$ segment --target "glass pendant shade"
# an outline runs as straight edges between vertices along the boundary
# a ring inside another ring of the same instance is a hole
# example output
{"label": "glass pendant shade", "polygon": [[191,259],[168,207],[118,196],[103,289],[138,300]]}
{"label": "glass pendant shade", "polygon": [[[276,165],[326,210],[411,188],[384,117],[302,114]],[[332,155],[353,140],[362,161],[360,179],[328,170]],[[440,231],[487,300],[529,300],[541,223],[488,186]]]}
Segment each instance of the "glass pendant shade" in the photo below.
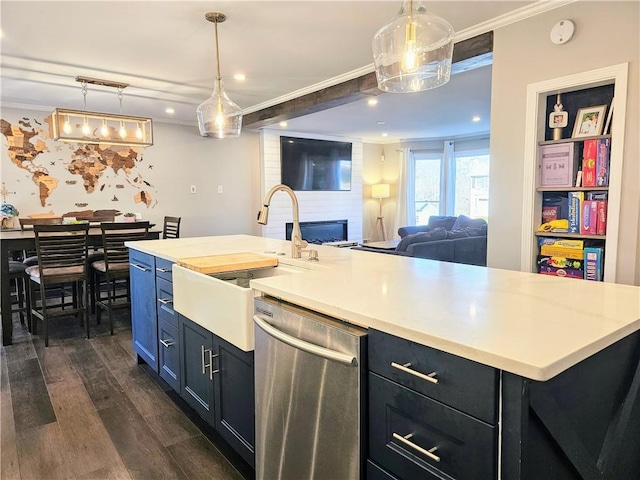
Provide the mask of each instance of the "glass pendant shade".
{"label": "glass pendant shade", "polygon": [[409,93],[422,91],[438,87],[447,83],[450,78],[455,32],[447,21],[429,12],[421,1],[406,0],[403,4],[397,16],[390,22],[382,27],[375,35],[372,43],[375,69],[379,90],[392,93]]}
{"label": "glass pendant shade", "polygon": [[205,137],[222,138],[234,138],[240,135],[242,124],[242,111],[239,106],[229,99],[224,90],[222,79],[218,78],[214,84],[214,89],[211,97],[206,100],[197,107],[197,115],[200,134]]}

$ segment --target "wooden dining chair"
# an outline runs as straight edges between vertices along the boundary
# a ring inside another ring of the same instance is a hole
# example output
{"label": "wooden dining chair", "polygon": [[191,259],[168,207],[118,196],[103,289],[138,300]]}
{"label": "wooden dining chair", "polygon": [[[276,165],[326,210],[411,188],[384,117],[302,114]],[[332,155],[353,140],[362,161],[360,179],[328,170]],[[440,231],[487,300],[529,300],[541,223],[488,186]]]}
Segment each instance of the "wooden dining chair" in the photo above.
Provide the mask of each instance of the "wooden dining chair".
{"label": "wooden dining chair", "polygon": [[[108,315],[110,332],[113,336],[113,309],[118,308],[128,308],[130,304],[129,277],[129,256],[128,247],[124,244],[127,242],[147,239],[150,226],[149,221],[143,222],[118,222],[101,224],[104,259],[91,263],[92,270],[105,280],[102,284],[106,287],[100,289],[101,281],[96,282],[93,294],[95,298],[96,310],[96,321],[99,325],[101,321],[102,310],[106,310]],[[117,295],[116,282],[126,280],[126,295]],[[127,297],[125,302],[116,302],[117,298]]]}
{"label": "wooden dining chair", "polygon": [[[39,225],[34,226],[38,264],[27,267],[25,271],[30,277],[30,286],[39,285],[40,295],[40,311],[37,307],[35,297],[31,295],[32,334],[37,334],[37,319],[42,320],[46,347],[48,345],[49,320],[53,317],[69,316],[74,314],[80,318],[80,324],[86,324],[87,339],[90,336],[89,323],[86,313],[87,295],[86,280],[87,266],[86,261],[88,224],[52,225]],[[69,283],[73,285],[73,309],[59,309],[52,305],[48,305],[46,292],[46,288],[56,285],[60,286]]]}
{"label": "wooden dining chair", "polygon": [[162,237],[164,239],[179,238],[180,227],[181,217],[177,217],[165,216],[164,219],[164,223]]}

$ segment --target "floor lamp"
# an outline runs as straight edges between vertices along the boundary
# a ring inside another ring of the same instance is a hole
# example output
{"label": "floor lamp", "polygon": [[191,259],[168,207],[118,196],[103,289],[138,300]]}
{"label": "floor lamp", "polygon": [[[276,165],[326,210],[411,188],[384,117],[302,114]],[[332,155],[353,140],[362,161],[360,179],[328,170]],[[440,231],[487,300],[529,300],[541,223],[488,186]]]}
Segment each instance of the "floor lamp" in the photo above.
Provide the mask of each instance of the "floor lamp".
{"label": "floor lamp", "polygon": [[378,184],[372,185],[372,189],[371,194],[372,198],[379,199],[379,214],[377,218],[376,224],[380,223],[381,232],[383,241],[387,241],[386,235],[386,231],[384,223],[384,218],[382,212],[382,199],[390,197],[390,184]]}

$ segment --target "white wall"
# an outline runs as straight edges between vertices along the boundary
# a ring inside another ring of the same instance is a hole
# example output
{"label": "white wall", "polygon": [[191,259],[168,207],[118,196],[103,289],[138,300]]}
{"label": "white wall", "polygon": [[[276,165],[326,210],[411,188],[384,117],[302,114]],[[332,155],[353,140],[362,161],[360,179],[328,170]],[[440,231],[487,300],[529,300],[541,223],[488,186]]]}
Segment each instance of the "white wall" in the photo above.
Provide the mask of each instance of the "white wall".
{"label": "white wall", "polygon": [[[182,217],[181,236],[193,236],[241,233],[254,234],[259,232],[254,213],[260,204],[259,179],[259,134],[247,132],[235,139],[216,140],[201,137],[195,127],[161,124],[155,123],[154,128],[154,145],[140,150],[137,163],[127,176],[123,170],[116,175],[112,169],[106,169],[98,182],[98,187],[93,193],[86,193],[81,176],[71,174],[66,168],[79,145],[53,141],[44,132],[29,141],[35,145],[40,137],[43,151],[34,158],[34,166],[47,169],[52,176],[59,180],[57,187],[50,194],[44,207],[40,203],[38,188],[27,170],[19,168],[9,158],[7,137],[3,135],[0,162],[0,176],[9,191],[17,193],[8,196],[7,202],[16,206],[22,216],[48,212],[60,214],[76,210],[118,209],[122,212],[140,212],[143,217],[160,226],[165,215]],[[2,108],[0,117],[15,126],[26,117],[35,128],[36,121],[46,127],[44,122],[47,112]],[[154,199],[150,206],[134,202],[133,196],[142,189],[149,192]],[[198,193],[190,194],[190,185],[195,185]],[[223,194],[217,194],[217,185],[223,186]],[[112,201],[115,194],[119,201]],[[33,129],[24,127],[27,132]]]}
{"label": "white wall", "polygon": [[[309,134],[297,132],[286,132],[286,136],[352,142],[352,175],[350,191],[297,191],[296,195],[299,205],[299,218],[301,222],[348,219],[348,240],[358,241],[362,239],[362,183],[363,145],[361,140],[351,138]],[[280,168],[280,137],[283,132],[263,129],[261,133],[261,153],[263,165],[262,193],[261,200],[271,187],[281,183]],[[293,217],[291,201],[287,195],[281,192],[274,195],[270,204],[268,224],[262,228],[262,235],[267,237],[285,239],[285,222],[291,222]]]}
{"label": "white wall", "polygon": [[[526,90],[528,84],[629,61],[629,75],[622,193],[616,282],[640,284],[637,270],[640,266],[638,236],[640,194],[639,143],[640,82],[639,78],[640,56],[640,41],[639,32],[640,4],[636,2],[608,2],[577,2],[495,31],[492,98],[490,194],[488,252],[488,266],[517,270],[520,266],[520,250],[524,137]],[[554,24],[562,19],[572,19],[576,25],[576,33],[570,41],[563,45],[553,45],[549,39],[549,33]]]}

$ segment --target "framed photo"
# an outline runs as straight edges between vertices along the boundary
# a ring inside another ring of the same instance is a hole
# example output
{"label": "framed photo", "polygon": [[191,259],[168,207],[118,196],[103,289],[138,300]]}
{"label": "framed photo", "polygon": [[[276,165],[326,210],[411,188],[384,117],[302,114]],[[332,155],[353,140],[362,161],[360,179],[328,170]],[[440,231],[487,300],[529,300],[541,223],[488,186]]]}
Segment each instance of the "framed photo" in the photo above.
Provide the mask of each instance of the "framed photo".
{"label": "framed photo", "polygon": [[576,118],[573,131],[572,138],[586,137],[590,136],[601,135],[605,119],[604,117],[607,105],[601,105],[599,106],[587,107],[579,109]]}
{"label": "framed photo", "polygon": [[568,122],[568,113],[565,111],[555,111],[550,113],[549,118],[549,128],[563,128],[567,126]]}

